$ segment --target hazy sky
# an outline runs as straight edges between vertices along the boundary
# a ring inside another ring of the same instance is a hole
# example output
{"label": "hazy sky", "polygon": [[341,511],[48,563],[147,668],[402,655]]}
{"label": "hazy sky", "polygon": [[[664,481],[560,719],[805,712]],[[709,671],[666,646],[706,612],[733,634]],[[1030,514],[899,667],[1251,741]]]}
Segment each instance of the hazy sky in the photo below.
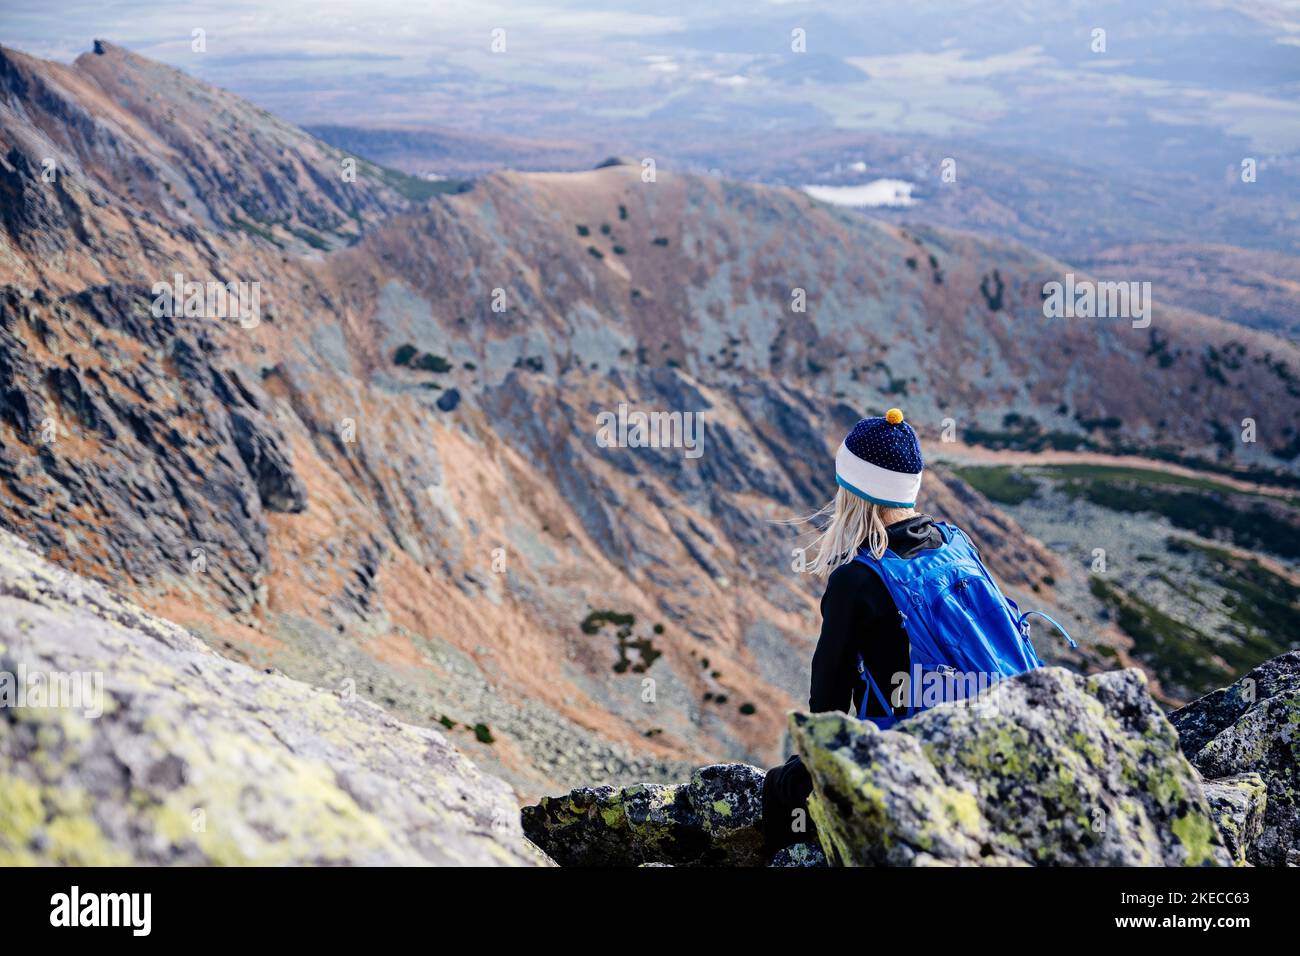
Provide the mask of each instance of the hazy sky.
{"label": "hazy sky", "polygon": [[[954,132],[1053,129],[1067,113],[1099,127],[1129,122],[1208,127],[1271,151],[1300,150],[1300,0],[878,0],[808,4],[775,0],[514,0],[229,0],[174,3],[2,0],[0,41],[37,55],[69,61],[100,36],[239,93],[296,122],[419,122],[532,134],[569,133],[585,124],[675,120],[748,128],[845,127],[945,135]],[[792,57],[791,32],[806,31],[806,55]],[[1091,32],[1107,30],[1107,52],[1090,51]],[[493,30],[504,30],[505,55],[492,52]],[[205,52],[190,49],[195,29],[205,30]]]}

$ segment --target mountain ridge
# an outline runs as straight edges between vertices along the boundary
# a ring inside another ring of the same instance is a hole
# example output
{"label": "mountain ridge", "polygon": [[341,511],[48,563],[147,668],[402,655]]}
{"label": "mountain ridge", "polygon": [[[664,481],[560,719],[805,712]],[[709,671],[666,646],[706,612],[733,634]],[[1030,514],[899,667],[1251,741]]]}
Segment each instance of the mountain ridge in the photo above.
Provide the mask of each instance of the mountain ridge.
{"label": "mountain ridge", "polygon": [[[803,694],[816,619],[815,586],[790,569],[796,537],[772,520],[810,511],[830,495],[829,459],[839,435],[864,411],[900,403],[928,443],[941,441],[945,418],[960,407],[960,428],[1000,429],[1011,411],[1032,409],[1043,427],[1112,447],[1111,428],[1085,422],[1120,416],[1125,441],[1225,454],[1215,435],[1254,409],[1265,449],[1226,448],[1235,462],[1264,461],[1291,441],[1275,422],[1296,421],[1295,346],[1181,310],[1156,311],[1162,345],[1128,325],[1052,325],[1042,318],[1041,284],[1063,266],[1027,249],[940,230],[907,230],[820,206],[800,193],[662,171],[647,184],[639,167],[615,166],[580,174],[493,174],[462,193],[408,199],[377,168],[359,164],[356,183],[330,182],[345,157],[228,96],[107,44],[69,69],[0,50],[0,190],[17,199],[0,247],[0,477],[7,490],[0,521],[73,569],[116,585],[231,654],[328,687],[351,678],[365,694],[411,722],[454,724],[460,747],[527,793],[600,775],[659,778],[706,758],[775,759],[788,707]],[[1019,597],[1052,606],[1062,562],[960,479],[932,468],[921,505],[969,528],[998,577]],[[595,442],[596,414],[622,404],[704,414],[706,453],[694,464],[677,449],[604,449]],[[259,281],[264,305],[256,325],[155,312],[152,287],[181,272],[186,278]],[[104,129],[148,122],[169,130],[123,146],[119,160],[139,178],[134,198],[116,166],[89,163],[108,142]],[[225,128],[210,115],[166,114],[184,99],[229,110],[239,141],[209,164],[203,138]],[[41,182],[42,123],[72,131],[55,156],[61,177]],[[1075,627],[1122,656],[1123,635],[1076,608]],[[167,198],[166,181],[203,205],[211,227]],[[123,99],[100,125],[86,126],[109,89]],[[1223,384],[1203,386],[1206,360],[1237,345],[1216,367]],[[1044,653],[1082,667],[1100,661],[1048,648]],[[325,249],[293,232],[315,227]],[[795,289],[805,290],[807,311],[791,308]]]}

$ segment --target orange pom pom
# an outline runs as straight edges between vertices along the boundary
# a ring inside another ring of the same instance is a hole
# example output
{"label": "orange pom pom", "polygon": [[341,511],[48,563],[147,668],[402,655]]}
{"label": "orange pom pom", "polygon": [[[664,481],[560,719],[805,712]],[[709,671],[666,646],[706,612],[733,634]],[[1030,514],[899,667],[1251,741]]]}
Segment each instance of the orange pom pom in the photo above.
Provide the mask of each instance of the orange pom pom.
{"label": "orange pom pom", "polygon": [[885,420],[891,425],[896,425],[902,422],[904,417],[902,411],[897,408],[890,408],[885,415]]}

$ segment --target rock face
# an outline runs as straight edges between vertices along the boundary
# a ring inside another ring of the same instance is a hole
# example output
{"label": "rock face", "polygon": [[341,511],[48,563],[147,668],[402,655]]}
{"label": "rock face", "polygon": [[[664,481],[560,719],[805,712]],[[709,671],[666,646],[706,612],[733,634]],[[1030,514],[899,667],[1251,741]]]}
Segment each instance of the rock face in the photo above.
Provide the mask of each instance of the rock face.
{"label": "rock face", "polygon": [[0,864],[420,864],[527,865],[547,862],[522,836],[512,795],[505,783],[482,774],[436,732],[397,722],[371,703],[345,698],[224,659],[182,629],[116,598],[106,588],[53,567],[13,536],[0,534]]}
{"label": "rock face", "polygon": [[823,847],[834,865],[1229,865],[1232,861],[1211,815],[1196,772],[1178,750],[1177,735],[1147,691],[1141,672],[1126,670],[1085,678],[1058,668],[1045,668],[1002,683],[986,695],[983,706],[935,708],[887,733],[841,714],[791,715],[795,744],[812,774],[815,792],[809,809]]}
{"label": "rock face", "polygon": [[565,796],[543,798],[539,805],[523,808],[523,832],[562,866],[635,866],[647,864],[737,866],[761,866],[765,863],[761,825],[763,772],[745,764],[706,766],[695,771],[689,783],[682,785],[640,784],[619,789],[607,786],[575,789]]}
{"label": "rock face", "polygon": [[1247,773],[1205,782],[1203,788],[1212,812],[1226,846],[1236,863],[1240,865],[1250,862],[1251,850],[1263,835],[1267,801],[1267,787],[1257,773]]}
{"label": "rock face", "polygon": [[[1252,840],[1243,832],[1246,859],[1257,865],[1300,865],[1300,652],[1293,651],[1260,665],[1235,684],[1210,693],[1172,714],[1170,718],[1180,736],[1183,750],[1206,779],[1223,786],[1243,787],[1239,775],[1257,773],[1268,791],[1261,832]],[[1248,825],[1252,817],[1247,812],[1242,826]]]}
{"label": "rock face", "polygon": [[[1179,748],[1178,734],[1148,692],[1144,675],[1133,669],[1086,677],[1049,667],[1003,682],[970,707],[941,706],[886,732],[840,713],[791,714],[792,737],[815,782],[809,809],[818,841],[781,850],[769,865],[787,867],[838,865],[1037,865],[1202,866],[1292,859],[1293,816],[1272,812],[1275,789],[1284,808],[1294,766],[1276,751],[1287,744],[1283,700],[1293,700],[1298,654],[1290,654],[1252,672],[1263,698],[1250,709],[1240,703],[1240,685],[1217,693],[1175,715],[1202,762],[1221,777],[1205,784]],[[697,770],[688,784],[582,788],[523,809],[524,832],[561,865],[762,865],[762,772],[746,765],[716,765]],[[1254,707],[1265,711],[1243,726]]]}

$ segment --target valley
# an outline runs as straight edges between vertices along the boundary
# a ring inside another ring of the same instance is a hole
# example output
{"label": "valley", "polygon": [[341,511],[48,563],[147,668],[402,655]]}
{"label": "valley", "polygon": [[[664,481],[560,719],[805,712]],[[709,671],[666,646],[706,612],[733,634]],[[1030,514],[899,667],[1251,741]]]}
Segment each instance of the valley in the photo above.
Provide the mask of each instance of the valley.
{"label": "valley", "polygon": [[[1122,320],[1046,319],[1041,290],[1072,268],[1049,253],[948,227],[901,225],[817,202],[796,189],[662,169],[648,182],[638,162],[563,173],[509,171],[434,183],[350,155],[232,95],[104,41],[68,66],[0,48],[0,191],[0,524],[60,564],[193,631],[221,654],[327,689],[352,691],[413,725],[444,728],[455,745],[526,798],[592,780],[662,780],[714,759],[769,764],[784,756],[785,713],[805,700],[820,588],[790,567],[799,532],[778,520],[812,512],[831,496],[833,448],[856,418],[899,404],[937,460],[948,421],[971,447],[1157,454],[1221,489],[1111,473],[988,469],[942,460],[928,471],[920,506],[964,526],[1012,597],[1060,616],[1081,641],[1078,653],[1040,639],[1043,656],[1087,670],[1136,660],[1173,702],[1242,673],[1295,635],[1295,595],[1271,567],[1293,567],[1295,452],[1300,354],[1292,341],[1155,299],[1149,330]],[[153,313],[152,288],[180,273],[186,281],[259,283],[257,324]],[[702,421],[700,452],[597,441],[600,423],[623,407]],[[1082,560],[1102,547],[1114,574],[1096,586]],[[1258,419],[1256,443],[1231,439],[1244,415]],[[1209,661],[1188,660],[1200,640],[1217,647]],[[1232,592],[1261,597],[1250,607],[1225,602]],[[38,174],[48,157],[61,172],[53,183]],[[1282,493],[1248,493],[1254,477]]]}
{"label": "valley", "polygon": [[1055,585],[1065,601],[1088,610],[1095,621],[1116,627],[1131,644],[1130,653],[1160,681],[1160,698],[1171,705],[1184,702],[1239,676],[1258,659],[1296,649],[1300,615],[1300,554],[1294,548],[1300,537],[1300,501],[1293,493],[1255,489],[1239,482],[1229,486],[1215,478],[1151,469],[1122,461],[1054,464],[1031,460],[1025,464],[969,464],[956,467],[957,473],[1002,507],[1061,558],[1067,574]]}

